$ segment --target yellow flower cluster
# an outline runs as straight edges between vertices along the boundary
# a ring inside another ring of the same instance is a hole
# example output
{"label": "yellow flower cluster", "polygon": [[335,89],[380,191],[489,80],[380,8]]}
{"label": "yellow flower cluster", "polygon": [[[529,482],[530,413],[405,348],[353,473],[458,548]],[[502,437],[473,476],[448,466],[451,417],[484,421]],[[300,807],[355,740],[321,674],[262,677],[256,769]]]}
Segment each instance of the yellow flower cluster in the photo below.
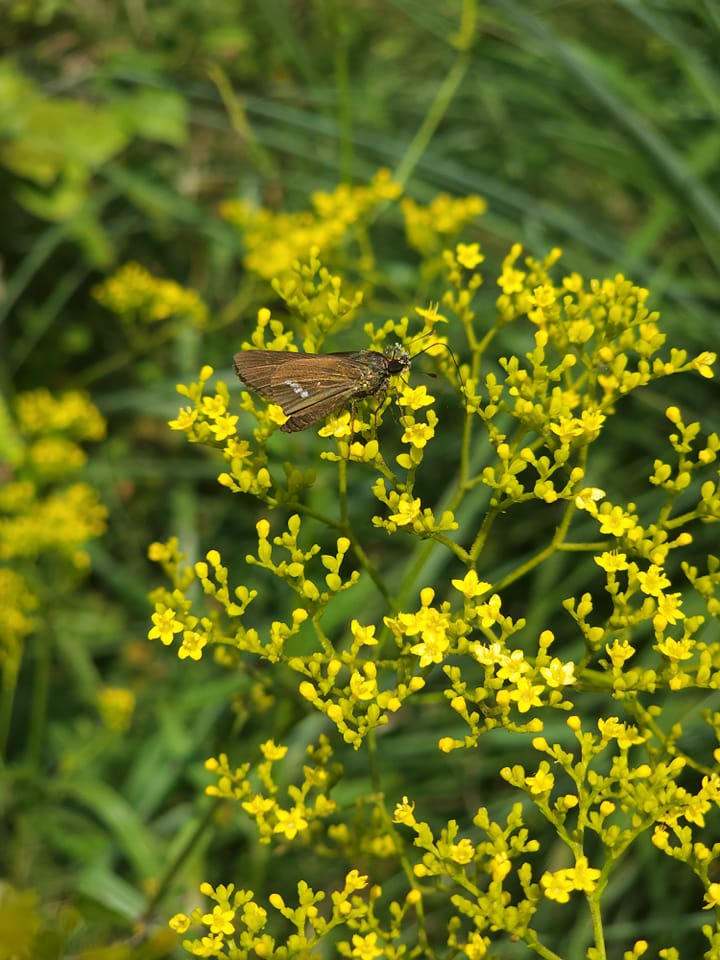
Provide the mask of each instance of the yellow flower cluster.
{"label": "yellow flower cluster", "polygon": [[307,259],[312,250],[322,253],[325,259],[330,259],[334,250],[349,236],[361,236],[365,221],[377,206],[399,196],[402,188],[392,180],[388,170],[379,171],[368,186],[355,186],[341,185],[331,194],[318,192],[313,197],[313,209],[290,214],[254,207],[245,202],[236,200],[226,201],[221,208],[222,215],[241,230],[247,252],[243,260],[246,269],[266,279],[283,277],[292,268],[295,261]]}
{"label": "yellow flower cluster", "polygon": [[155,277],[138,263],[130,262],[121,267],[115,274],[94,288],[93,295],[100,304],[114,313],[125,323],[155,324],[174,318],[185,320],[200,328],[205,326],[207,319],[207,307],[197,292],[183,287],[173,280]]}
{"label": "yellow flower cluster", "polygon": [[38,595],[47,590],[48,581],[53,582],[58,595],[63,593],[63,585],[74,580],[87,569],[88,558],[83,546],[104,532],[106,512],[95,489],[76,478],[87,458],[79,442],[104,438],[105,424],[99,412],[84,393],[74,391],[55,397],[48,390],[40,389],[18,395],[12,411],[0,399],[0,421],[7,427],[0,437],[0,470],[4,482],[0,487],[0,603],[3,613],[0,628],[0,657],[8,690],[12,689],[22,656],[23,641],[34,629],[37,621]]}
{"label": "yellow flower cluster", "polygon": [[[403,956],[401,929],[408,914],[413,914],[418,899],[410,896],[403,903],[391,903],[393,921],[389,929],[380,929],[373,916],[374,905],[380,894],[378,887],[368,888],[368,877],[353,869],[346,874],[342,887],[331,892],[315,891],[304,880],[297,883],[297,905],[291,905],[278,893],[271,893],[265,906],[259,904],[251,890],[236,890],[234,884],[213,886],[207,882],[201,885],[200,892],[214,904],[209,912],[197,907],[191,914],[178,913],[168,923],[173,930],[182,936],[195,924],[205,928],[204,936],[183,940],[183,946],[192,956],[236,958],[254,956],[258,958],[316,956],[321,948],[321,942],[332,937],[339,956],[370,960],[383,956]],[[266,931],[275,915],[283,920],[288,933],[282,940]],[[352,933],[361,925],[375,927],[374,931],[366,934]],[[341,939],[344,932],[350,939]]]}
{"label": "yellow flower cluster", "polygon": [[127,688],[105,687],[98,692],[97,700],[99,712],[104,724],[108,729],[122,733],[128,730],[130,726],[135,707],[135,694]]}
{"label": "yellow flower cluster", "polygon": [[[60,554],[82,569],[87,561],[81,547],[84,542],[101,534],[104,530],[106,510],[100,505],[96,491],[85,483],[77,482],[58,485],[57,480],[68,481],[85,462],[85,455],[74,439],[100,439],[104,434],[104,423],[97,410],[83,394],[73,393],[54,401],[47,391],[41,390],[19,396],[15,430],[18,442],[9,480],[0,490],[0,560],[7,561],[16,558],[35,558],[45,553]],[[48,493],[43,491],[49,484],[53,485]]]}
{"label": "yellow flower cluster", "polygon": [[105,438],[105,420],[86,394],[80,391],[71,391],[55,397],[47,389],[41,388],[20,394],[17,399],[16,408],[17,428],[21,434],[34,437],[38,436],[45,437],[60,434],[72,439],[97,441]]}
{"label": "yellow flower cluster", "polygon": [[36,621],[33,615],[38,605],[37,596],[29,587],[25,579],[9,567],[0,566],[0,603],[4,612],[0,622],[0,662],[9,677],[16,677],[20,664],[23,640],[32,633]]}
{"label": "yellow flower cluster", "polygon": [[[206,761],[206,769],[217,777],[217,785],[206,787],[208,795],[237,801],[255,823],[260,843],[270,843],[274,838],[281,837],[291,841],[298,837],[308,839],[314,824],[332,816],[337,810],[336,804],[328,796],[331,774],[328,766],[333,755],[326,737],[322,737],[317,748],[307,748],[311,763],[303,768],[305,780],[299,785],[291,785],[288,789],[287,807],[278,802],[279,787],[273,772],[274,764],[281,762],[287,754],[287,749],[269,741],[261,745],[262,761],[254,766],[247,762],[237,769],[231,769],[226,754]],[[260,791],[252,786],[257,779],[261,785]]]}
{"label": "yellow flower cluster", "polygon": [[[292,672],[300,700],[324,715],[345,745],[376,750],[375,732],[412,703],[432,706],[456,728],[438,735],[439,752],[473,749],[488,733],[532,735],[538,764],[507,766],[501,774],[552,826],[564,857],[549,869],[532,856],[540,849],[518,803],[502,823],[482,807],[464,832],[453,821],[434,829],[415,815],[411,798],[398,803],[392,827],[381,798],[355,835],[330,797],[329,741],[285,796],[277,787],[286,747],[266,742],[261,763],[231,766],[226,756],[209,762],[218,779],[210,793],[239,801],[264,842],[323,844],[352,856],[402,857],[412,890],[396,912],[403,917],[434,883],[451,891],[447,943],[456,953],[476,959],[488,955],[494,934],[504,930],[542,955],[553,956],[532,923],[542,901],[584,903],[596,930],[601,928],[600,899],[627,848],[649,832],[657,849],[688,864],[703,884],[708,909],[720,902],[710,866],[720,850],[701,833],[720,796],[720,781],[712,764],[680,748],[680,725],[661,725],[650,697],[720,687],[720,658],[706,627],[720,612],[720,560],[711,554],[703,564],[685,562],[695,527],[720,520],[720,490],[716,470],[720,439],[668,406],[670,454],[647,464],[651,500],[623,503],[592,484],[590,450],[603,439],[621,397],[678,373],[711,377],[715,354],[665,350],[659,315],[648,308],[648,292],[621,276],[587,282],[576,273],[554,279],[561,251],[536,261],[515,245],[502,265],[495,323],[479,322],[472,301],[482,282],[483,253],[478,243],[455,243],[454,235],[484,208],[481,201],[440,198],[425,209],[404,203],[410,241],[423,252],[425,276],[444,283],[439,307],[417,308],[431,358],[458,396],[452,463],[438,463],[444,412],[424,386],[397,384],[398,425],[388,441],[376,431],[390,398],[381,397],[331,418],[317,430],[337,481],[308,492],[316,477],[300,439],[276,435],[283,411],[241,390],[239,400],[204,367],[198,382],[179,388],[190,404],[171,425],[223,453],[219,484],[285,513],[257,521],[257,548],[244,559],[275,579],[274,605],[286,612],[261,628],[252,617],[255,591],[232,583],[217,551],[185,568],[173,541],[150,550],[167,571],[172,589],[156,592],[151,637],[180,644],[181,656],[198,659],[207,648],[227,667],[259,656]],[[247,345],[269,349],[320,349],[327,335],[358,317],[363,279],[354,290],[320,263],[350,227],[351,192],[318,201],[314,214],[287,220],[263,212],[248,228],[253,269],[274,276],[276,290],[302,322],[299,336],[263,308]],[[528,627],[517,592],[510,607],[506,589],[564,551],[585,559],[589,586],[563,601],[575,647],[562,646],[563,628]],[[268,905],[252,906],[251,923],[241,922],[231,897],[209,890],[218,908],[192,917],[208,927],[207,937],[187,947],[197,955],[220,955],[240,929],[260,956],[277,948],[264,926]],[[519,561],[502,553],[502,519],[523,504],[527,515],[551,516],[552,533]],[[389,930],[363,913],[337,952],[343,956],[392,956]],[[414,341],[405,317],[364,328],[370,348]],[[526,353],[488,358],[492,341],[509,322],[528,326]],[[314,893],[303,887],[297,908],[273,897],[269,906],[313,936]],[[455,565],[445,593],[430,584],[429,557]],[[335,612],[372,594],[375,613],[334,616],[328,610],[341,593]],[[587,693],[606,702],[602,718],[588,726],[581,714]],[[371,526],[393,538],[387,556],[369,536]],[[357,503],[377,502],[376,516],[358,521]],[[719,714],[704,718],[720,743]],[[275,454],[296,443],[292,464]],[[446,347],[462,339],[461,364]],[[637,940],[628,956],[642,956],[644,941]],[[341,219],[335,234],[322,217]]]}
{"label": "yellow flower cluster", "polygon": [[421,206],[409,197],[403,198],[402,205],[407,240],[410,246],[419,252],[425,259],[429,259],[441,253],[467,225],[485,212],[487,208],[486,200],[479,196],[470,196],[461,198],[453,197],[447,194],[440,194],[425,206]]}

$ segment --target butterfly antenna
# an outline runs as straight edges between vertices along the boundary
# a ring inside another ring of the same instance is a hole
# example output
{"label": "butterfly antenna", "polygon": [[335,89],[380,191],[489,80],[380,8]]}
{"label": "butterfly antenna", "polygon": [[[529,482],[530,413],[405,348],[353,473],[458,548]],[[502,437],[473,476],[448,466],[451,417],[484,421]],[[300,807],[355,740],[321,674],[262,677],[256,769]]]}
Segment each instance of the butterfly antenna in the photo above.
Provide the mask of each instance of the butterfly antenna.
{"label": "butterfly antenna", "polygon": [[[411,360],[426,352],[435,346],[439,346],[446,350],[449,354],[453,364],[456,370],[461,387],[461,392],[465,408],[467,413],[467,397],[464,379],[462,375],[461,371],[453,350],[448,344],[437,341],[432,343],[412,356]],[[429,376],[436,377],[437,373],[430,373]],[[429,331],[427,335],[433,331]]]}

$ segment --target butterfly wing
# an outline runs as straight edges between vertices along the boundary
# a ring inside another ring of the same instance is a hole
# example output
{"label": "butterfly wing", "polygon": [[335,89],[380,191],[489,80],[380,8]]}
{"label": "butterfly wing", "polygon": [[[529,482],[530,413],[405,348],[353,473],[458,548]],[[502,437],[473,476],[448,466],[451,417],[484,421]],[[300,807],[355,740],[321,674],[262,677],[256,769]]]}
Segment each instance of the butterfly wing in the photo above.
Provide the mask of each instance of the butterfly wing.
{"label": "butterfly wing", "polygon": [[292,432],[306,428],[337,410],[350,400],[368,395],[381,388],[387,380],[387,365],[383,356],[372,351],[344,352],[327,354],[289,353],[279,351],[249,350],[234,355],[235,369],[240,379],[267,401],[278,404],[289,419],[281,428],[284,432]]}

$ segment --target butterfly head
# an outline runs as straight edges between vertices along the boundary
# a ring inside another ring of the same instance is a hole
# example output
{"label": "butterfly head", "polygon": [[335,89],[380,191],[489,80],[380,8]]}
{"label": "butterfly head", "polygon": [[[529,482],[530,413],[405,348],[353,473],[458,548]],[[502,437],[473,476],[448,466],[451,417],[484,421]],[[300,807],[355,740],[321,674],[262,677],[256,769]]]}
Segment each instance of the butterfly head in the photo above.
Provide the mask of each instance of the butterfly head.
{"label": "butterfly head", "polygon": [[389,375],[401,374],[410,368],[411,357],[405,348],[401,344],[396,342],[388,347],[385,351],[384,355],[387,362],[387,371]]}

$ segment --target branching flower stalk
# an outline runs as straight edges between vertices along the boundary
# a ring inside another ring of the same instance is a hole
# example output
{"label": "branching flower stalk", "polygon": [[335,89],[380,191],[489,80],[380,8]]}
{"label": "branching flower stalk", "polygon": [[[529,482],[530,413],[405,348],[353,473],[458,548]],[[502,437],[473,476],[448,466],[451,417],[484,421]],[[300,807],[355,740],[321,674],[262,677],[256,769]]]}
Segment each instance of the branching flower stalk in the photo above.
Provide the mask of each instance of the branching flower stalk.
{"label": "branching flower stalk", "polygon": [[[403,200],[408,240],[423,257],[420,273],[439,285],[436,304],[418,303],[401,318],[363,323],[364,347],[375,350],[433,331],[433,343],[454,345],[459,368],[442,348],[429,351],[444,384],[443,404],[412,376],[393,383],[391,392],[328,419],[288,462],[280,408],[217,380],[209,394],[210,368],[179,389],[187,403],[169,425],[225,459],[217,479],[226,496],[254,499],[265,508],[255,527],[256,546],[239,559],[210,548],[202,559],[186,561],[176,540],[151,545],[150,556],[164,567],[170,584],[154,592],[151,636],[193,661],[213,652],[220,667],[253,674],[256,704],[274,703],[274,669],[292,678],[297,711],[321,713],[327,725],[294,783],[282,776],[288,747],[267,739],[258,757],[233,763],[225,753],[207,760],[211,795],[231,801],[254,825],[258,843],[311,851],[348,867],[335,888],[299,877],[295,899],[205,883],[201,890],[214,906],[176,915],[171,925],[181,935],[198,923],[205,933],[184,945],[195,956],[309,956],[323,941],[346,957],[489,955],[494,942],[511,936],[540,958],[562,958],[564,945],[547,940],[542,919],[549,904],[587,909],[593,936],[586,956],[606,960],[603,902],[627,855],[646,833],[658,855],[672,856],[703,884],[706,909],[720,912],[720,889],[710,870],[720,850],[705,826],[720,801],[719,747],[710,758],[682,744],[681,731],[663,724],[662,709],[676,697],[720,687],[720,645],[709,627],[720,611],[720,559],[695,547],[696,531],[720,519],[719,438],[669,403],[645,486],[631,502],[598,486],[593,457],[625,397],[677,375],[711,378],[715,355],[670,348],[646,291],[622,276],[592,281],[562,273],[558,249],[539,261],[513,246],[501,268],[495,318],[476,315],[483,257],[479,244],[458,239],[483,202],[440,197],[424,208]],[[333,265],[341,237],[363,232],[374,205],[398,199],[399,188],[382,174],[369,186],[317,198],[311,236],[265,212],[232,211],[247,243],[246,267],[269,277],[294,318],[292,325],[263,306],[245,348],[321,352],[338,332],[354,327],[372,290],[369,271],[352,285]],[[424,796],[389,800],[379,762],[385,742],[378,734],[421,707],[436,711],[438,736],[428,754],[471,757],[482,739],[512,736],[539,760],[500,766],[496,775],[525,798],[498,816],[480,805],[467,825],[432,823]],[[550,622],[538,626],[522,594],[512,589],[568,555],[580,566],[584,587],[564,593]],[[335,800],[348,750],[366,752],[371,790],[348,809]],[[543,517],[530,546],[517,555],[502,542],[509,516]],[[500,345],[508,327],[525,338],[525,352],[505,356]],[[548,842],[529,810],[541,815],[564,859],[548,864]],[[271,621],[254,613],[269,577],[274,583]],[[394,864],[405,893],[385,896],[381,881]],[[703,926],[711,957],[720,955],[718,926]],[[720,740],[720,714],[706,711],[701,721]],[[358,497],[375,502],[371,517],[359,518],[353,507]],[[638,938],[624,956],[642,957],[648,942]],[[460,449],[448,466],[448,429]],[[603,703],[601,714],[585,709],[589,696]]]}

